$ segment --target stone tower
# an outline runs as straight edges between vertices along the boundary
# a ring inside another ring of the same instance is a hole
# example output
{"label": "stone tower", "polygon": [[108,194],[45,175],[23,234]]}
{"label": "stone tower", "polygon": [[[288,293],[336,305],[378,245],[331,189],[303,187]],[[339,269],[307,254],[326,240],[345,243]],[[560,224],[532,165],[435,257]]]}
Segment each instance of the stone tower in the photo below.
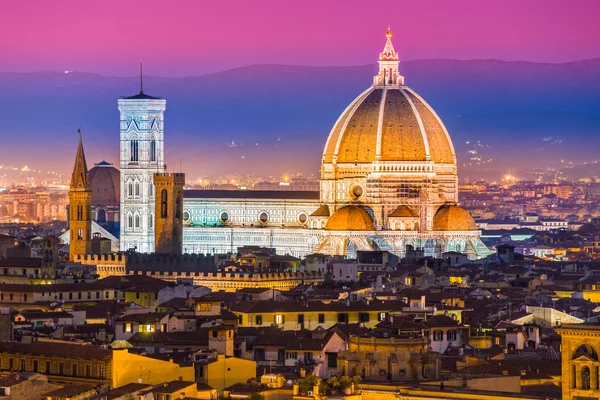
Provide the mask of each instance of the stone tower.
{"label": "stone tower", "polygon": [[71,181],[69,195],[69,218],[70,240],[70,260],[73,261],[78,254],[86,254],[88,245],[91,239],[92,221],[91,217],[92,195],[89,176],[83,147],[81,135],[80,136]]}
{"label": "stone tower", "polygon": [[185,173],[156,173],[154,176],[154,185],[156,189],[155,216],[155,242],[154,249],[156,253],[173,254],[182,254],[183,218],[183,190],[185,183]]}
{"label": "stone tower", "polygon": [[165,172],[164,149],[164,112],[166,108],[166,100],[144,94],[142,86],[139,94],[133,96],[120,98],[118,104],[120,114],[120,249],[123,251],[135,248],[138,252],[150,253],[154,251],[154,215],[155,191],[153,183],[153,174]]}

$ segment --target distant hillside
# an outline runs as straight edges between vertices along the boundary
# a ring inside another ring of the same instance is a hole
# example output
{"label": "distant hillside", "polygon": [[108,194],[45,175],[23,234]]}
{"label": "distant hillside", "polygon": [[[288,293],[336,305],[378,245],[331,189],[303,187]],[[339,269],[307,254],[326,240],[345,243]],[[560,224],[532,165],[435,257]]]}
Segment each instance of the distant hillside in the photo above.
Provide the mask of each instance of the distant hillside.
{"label": "distant hillside", "polygon": [[[185,170],[192,176],[244,171],[251,173],[276,174],[298,170],[317,173],[321,151],[333,123],[352,99],[371,83],[377,65],[350,67],[312,67],[269,65],[256,65],[200,76],[180,78],[144,77],[144,88],[147,93],[167,98],[166,127],[167,158],[178,166],[182,157]],[[420,60],[400,63],[407,84],[423,96],[434,108],[445,122],[457,146],[460,164],[467,164],[472,156],[466,152],[478,141],[484,144],[478,148],[478,156],[494,161],[485,167],[491,171],[518,167],[523,164],[551,162],[559,158],[595,158],[600,141],[600,58],[563,64],[547,64],[490,60]],[[87,73],[0,73],[0,107],[2,113],[0,157],[7,162],[19,164],[39,162],[42,152],[53,152],[53,164],[64,163],[64,170],[70,169],[70,158],[63,161],[54,156],[70,157],[74,146],[74,131],[82,125],[90,161],[99,161],[105,152],[108,161],[116,161],[118,152],[118,97],[138,93],[139,77],[119,78]],[[237,147],[228,147],[230,141],[236,141]]]}

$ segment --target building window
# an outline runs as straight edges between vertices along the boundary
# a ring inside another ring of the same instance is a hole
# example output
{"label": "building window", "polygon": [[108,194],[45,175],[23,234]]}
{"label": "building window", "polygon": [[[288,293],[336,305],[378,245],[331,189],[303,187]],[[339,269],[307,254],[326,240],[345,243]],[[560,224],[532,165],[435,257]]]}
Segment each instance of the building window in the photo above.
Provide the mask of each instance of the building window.
{"label": "building window", "polygon": [[337,368],[337,353],[326,353],[327,359],[327,364],[328,368]]}
{"label": "building window", "polygon": [[96,218],[98,222],[102,223],[106,222],[106,211],[103,209],[99,209],[97,212],[97,216]]}
{"label": "building window", "polygon": [[304,324],[304,314],[298,314],[297,322],[301,325]]}
{"label": "building window", "polygon": [[134,193],[133,187],[133,183],[131,182],[129,182],[128,187],[128,195],[129,197],[133,197]]}
{"label": "building window", "polygon": [[78,229],[77,232],[77,239],[79,240],[83,240],[83,233],[82,229]]}
{"label": "building window", "polygon": [[318,315],[318,323],[325,323],[325,314],[321,313],[319,314]]}
{"label": "building window", "polygon": [[297,360],[298,356],[298,353],[296,352],[287,352],[286,355],[286,359],[290,359]]}
{"label": "building window", "polygon": [[139,196],[140,194],[140,186],[139,182],[135,182],[135,196]]}
{"label": "building window", "polygon": [[269,220],[269,215],[265,212],[261,212],[259,216],[259,222],[262,224],[266,224]]}
{"label": "building window", "polygon": [[447,340],[449,341],[453,341],[457,340],[457,331],[455,330],[451,330],[447,331]]}
{"label": "building window", "polygon": [[262,315],[256,315],[255,319],[256,323],[256,325],[262,325]]}
{"label": "building window", "polygon": [[180,219],[181,219],[181,211],[182,207],[181,200],[181,193],[179,192],[177,192],[176,198],[176,202],[175,207],[176,205],[175,214],[175,218]]}
{"label": "building window", "polygon": [[161,192],[161,218],[167,218],[168,212],[167,208],[168,206],[167,194],[167,190],[165,189],[164,188]]}
{"label": "building window", "polygon": [[98,377],[101,379],[105,379],[105,369],[103,365],[99,365],[98,368]]}
{"label": "building window", "polygon": [[433,332],[433,341],[443,341],[443,331],[439,330],[437,330]]}
{"label": "building window", "polygon": [[135,215],[135,227],[138,228],[140,227],[140,219],[139,215]]}
{"label": "building window", "polygon": [[125,323],[123,326],[123,331],[126,333],[131,333],[132,331],[132,324],[130,323]]}
{"label": "building window", "polygon": [[77,374],[77,364],[73,363],[71,367],[71,374],[72,376],[76,376]]}
{"label": "building window", "polygon": [[346,313],[339,313],[338,316],[338,323],[348,323],[348,314]]}
{"label": "building window", "polygon": [[385,312],[379,312],[378,315],[378,319],[379,321],[383,321],[387,319],[387,313]]}
{"label": "building window", "polygon": [[157,158],[156,153],[156,140],[154,139],[152,139],[150,143],[150,161],[152,162],[156,162]]}
{"label": "building window", "polygon": [[284,315],[280,314],[276,314],[275,317],[274,321],[276,325],[280,325],[284,323]]}
{"label": "building window", "polygon": [[366,323],[364,322],[369,322],[369,313],[360,313],[359,316],[359,322]]}
{"label": "building window", "polygon": [[89,378],[90,376],[91,378],[91,365],[87,364],[85,366],[85,376]]}
{"label": "building window", "polygon": [[78,207],[77,205],[77,220],[79,221],[83,220],[83,207],[79,205]]}
{"label": "building window", "polygon": [[130,228],[133,228],[133,217],[134,216],[130,215],[128,217],[128,224]]}
{"label": "building window", "polygon": [[[50,374],[51,372],[51,364],[48,360],[45,364],[45,370],[46,374]],[[11,367],[12,369],[12,366]]]}
{"label": "building window", "polygon": [[139,144],[138,140],[132,140],[130,143],[131,160],[132,162],[136,162],[139,161],[139,154],[138,152],[139,148]]}

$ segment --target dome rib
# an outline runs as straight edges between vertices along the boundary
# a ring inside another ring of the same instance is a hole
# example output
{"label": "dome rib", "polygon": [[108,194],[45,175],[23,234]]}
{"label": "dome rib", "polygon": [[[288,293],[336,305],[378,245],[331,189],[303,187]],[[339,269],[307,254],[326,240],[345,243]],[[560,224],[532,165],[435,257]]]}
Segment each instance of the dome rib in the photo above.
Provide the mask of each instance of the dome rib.
{"label": "dome rib", "polygon": [[375,158],[378,162],[381,157],[381,148],[382,140],[383,124],[385,107],[388,89],[385,87],[382,94],[380,105],[379,115],[378,120],[377,130],[376,153]]}
{"label": "dome rib", "polygon": [[323,162],[335,162],[339,150],[340,140],[343,135],[351,117],[359,106],[373,89],[373,87],[369,87],[356,98],[344,111],[340,116],[334,125],[334,127],[327,140],[323,156]]}
{"label": "dome rib", "polygon": [[409,87],[405,87],[405,90],[411,94],[419,100],[426,109],[430,112],[437,122],[441,128],[445,135],[448,145],[449,145],[452,158],[451,162],[456,163],[456,155],[453,143],[449,133],[447,129],[439,116],[431,106],[417,93]]}
{"label": "dome rib", "polygon": [[400,90],[410,105],[415,116],[417,120],[422,136],[425,149],[425,161],[431,160],[431,153],[429,145],[429,141],[427,135],[422,119],[415,105],[406,92],[401,87]]}
{"label": "dome rib", "polygon": [[[346,125],[339,138],[338,147],[335,154],[337,163],[357,163],[372,162],[375,157],[377,127],[373,126],[378,114],[382,89],[377,89],[368,93],[366,97],[354,110],[347,120]],[[345,148],[345,152],[340,150]]]}

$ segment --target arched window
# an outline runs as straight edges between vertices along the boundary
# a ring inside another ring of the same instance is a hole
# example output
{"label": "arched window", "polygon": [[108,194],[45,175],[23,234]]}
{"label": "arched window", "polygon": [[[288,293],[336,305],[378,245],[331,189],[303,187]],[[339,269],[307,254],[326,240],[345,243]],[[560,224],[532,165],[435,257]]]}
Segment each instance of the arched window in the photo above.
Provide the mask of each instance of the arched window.
{"label": "arched window", "polygon": [[167,209],[168,205],[167,194],[167,190],[165,189],[164,188],[161,192],[161,218],[167,218],[168,213]]}
{"label": "arched window", "polygon": [[181,217],[181,205],[182,207],[181,200],[181,192],[177,192],[176,199],[176,207],[175,214],[176,212],[175,218],[180,219]]}
{"label": "arched window", "polygon": [[130,215],[128,217],[128,225],[131,229],[133,226],[133,217],[134,216]]}
{"label": "arched window", "polygon": [[150,143],[150,160],[151,162],[155,162],[157,161],[156,146],[156,140],[154,139],[152,139]]}
{"label": "arched window", "polygon": [[135,139],[130,141],[130,152],[131,156],[130,161],[135,162],[139,161],[139,152],[138,154],[139,147],[138,143],[139,143],[137,139]]}
{"label": "arched window", "polygon": [[139,215],[135,215],[135,227],[138,228],[139,228],[140,224],[140,219]]}
{"label": "arched window", "polygon": [[78,240],[82,240],[83,238],[83,233],[82,229],[78,229],[77,232],[77,236]]}
{"label": "arched window", "polygon": [[97,215],[96,217],[97,221],[101,223],[106,222],[106,212],[104,209],[100,209],[97,211]]}
{"label": "arched window", "polygon": [[77,220],[79,221],[83,220],[83,207],[81,206],[77,206]]}
{"label": "arched window", "polygon": [[150,214],[148,220],[148,224],[151,229],[153,226],[153,220],[154,218],[153,214]]}
{"label": "arched window", "polygon": [[131,182],[129,182],[128,187],[128,194],[131,198],[133,195],[133,183]]}
{"label": "arched window", "polygon": [[139,182],[136,182],[135,185],[135,196],[139,196],[140,194],[140,186]]}

